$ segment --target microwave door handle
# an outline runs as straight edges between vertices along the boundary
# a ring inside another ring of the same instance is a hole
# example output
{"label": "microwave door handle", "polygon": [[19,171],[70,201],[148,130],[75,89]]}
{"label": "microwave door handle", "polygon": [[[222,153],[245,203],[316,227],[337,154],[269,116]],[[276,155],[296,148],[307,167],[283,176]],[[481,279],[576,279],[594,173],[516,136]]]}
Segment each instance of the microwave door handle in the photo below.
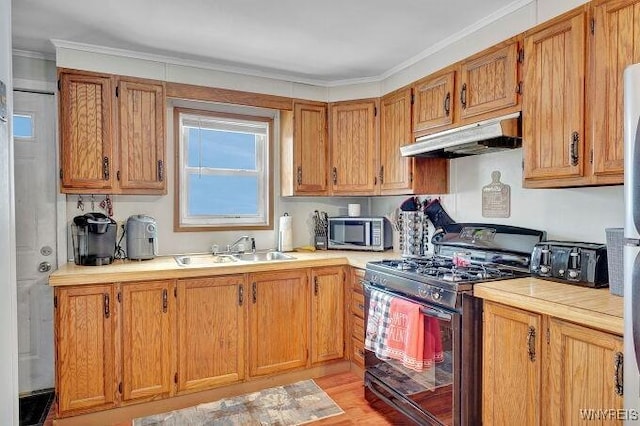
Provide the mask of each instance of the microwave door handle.
{"label": "microwave door handle", "polygon": [[371,222],[367,221],[366,223],[365,221],[365,246],[370,246],[372,242],[371,239]]}

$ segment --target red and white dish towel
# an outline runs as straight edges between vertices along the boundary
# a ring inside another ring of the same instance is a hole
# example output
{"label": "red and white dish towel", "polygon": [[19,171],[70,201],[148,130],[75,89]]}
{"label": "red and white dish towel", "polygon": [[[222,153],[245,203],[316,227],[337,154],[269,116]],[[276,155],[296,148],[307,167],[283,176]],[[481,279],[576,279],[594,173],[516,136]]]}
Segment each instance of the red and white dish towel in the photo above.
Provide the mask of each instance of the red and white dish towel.
{"label": "red and white dish towel", "polygon": [[369,305],[367,327],[365,339],[365,347],[375,353],[377,357],[384,360],[393,359],[400,361],[403,366],[419,372],[432,367],[434,362],[442,362],[443,354],[439,324],[436,318],[426,316],[421,313],[419,305],[403,299],[390,296],[377,290],[372,290]]}

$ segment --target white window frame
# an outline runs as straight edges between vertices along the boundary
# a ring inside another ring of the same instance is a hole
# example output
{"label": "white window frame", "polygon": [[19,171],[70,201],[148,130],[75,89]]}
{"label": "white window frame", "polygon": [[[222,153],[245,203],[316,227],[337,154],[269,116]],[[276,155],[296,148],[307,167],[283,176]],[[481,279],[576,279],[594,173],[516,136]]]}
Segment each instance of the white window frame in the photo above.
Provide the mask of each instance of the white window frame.
{"label": "white window frame", "polygon": [[[233,114],[175,107],[174,112],[176,154],[176,176],[178,180],[176,186],[176,208],[174,222],[176,231],[187,231],[249,229],[273,229],[273,195],[272,172],[273,120],[268,117]],[[242,215],[204,215],[192,216],[188,214],[189,199],[188,176],[194,173],[215,176],[258,176],[258,214]],[[262,143],[258,142],[256,153],[256,170],[214,168],[188,166],[188,149],[186,141],[186,135],[190,128],[199,127],[203,129],[236,131],[243,132],[252,130],[264,134]]]}

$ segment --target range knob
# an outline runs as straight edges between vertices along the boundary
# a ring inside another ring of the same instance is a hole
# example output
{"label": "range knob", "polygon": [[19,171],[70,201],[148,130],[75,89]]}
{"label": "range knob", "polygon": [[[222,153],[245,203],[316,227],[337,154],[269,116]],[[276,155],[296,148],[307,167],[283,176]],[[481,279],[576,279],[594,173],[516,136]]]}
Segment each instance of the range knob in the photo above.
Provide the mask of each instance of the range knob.
{"label": "range knob", "polygon": [[442,297],[442,293],[438,290],[433,290],[431,294],[432,299],[436,301],[440,300]]}
{"label": "range knob", "polygon": [[418,291],[418,295],[423,298],[427,298],[429,294],[427,287],[423,286],[419,286]]}

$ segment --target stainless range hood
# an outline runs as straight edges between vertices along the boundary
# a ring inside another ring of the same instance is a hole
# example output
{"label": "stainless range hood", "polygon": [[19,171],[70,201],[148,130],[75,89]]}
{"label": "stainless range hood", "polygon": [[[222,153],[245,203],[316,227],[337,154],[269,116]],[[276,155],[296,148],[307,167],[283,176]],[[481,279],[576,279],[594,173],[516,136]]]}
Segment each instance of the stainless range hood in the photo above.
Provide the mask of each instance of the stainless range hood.
{"label": "stainless range hood", "polygon": [[401,155],[405,157],[443,157],[450,158],[487,153],[520,147],[522,143],[521,136],[520,111],[511,114],[452,129],[418,138],[415,143],[407,145],[401,147]]}

